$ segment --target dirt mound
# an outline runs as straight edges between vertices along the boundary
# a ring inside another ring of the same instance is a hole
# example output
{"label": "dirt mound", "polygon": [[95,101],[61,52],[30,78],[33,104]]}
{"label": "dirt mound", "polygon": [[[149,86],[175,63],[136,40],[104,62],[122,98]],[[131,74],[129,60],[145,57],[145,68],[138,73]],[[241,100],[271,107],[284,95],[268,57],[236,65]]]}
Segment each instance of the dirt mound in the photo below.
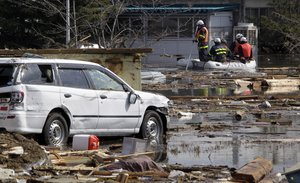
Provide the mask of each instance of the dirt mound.
{"label": "dirt mound", "polygon": [[[45,152],[37,142],[33,140],[28,139],[25,137],[19,134],[2,132],[1,134],[0,132],[0,164],[8,166],[6,167],[8,168],[17,169],[21,168],[26,169],[31,169],[32,166],[37,165],[41,165],[47,163],[48,163],[48,158]],[[18,147],[16,146],[20,146],[24,149],[24,153],[20,155],[6,155],[5,151],[10,151],[11,149],[9,148]]]}

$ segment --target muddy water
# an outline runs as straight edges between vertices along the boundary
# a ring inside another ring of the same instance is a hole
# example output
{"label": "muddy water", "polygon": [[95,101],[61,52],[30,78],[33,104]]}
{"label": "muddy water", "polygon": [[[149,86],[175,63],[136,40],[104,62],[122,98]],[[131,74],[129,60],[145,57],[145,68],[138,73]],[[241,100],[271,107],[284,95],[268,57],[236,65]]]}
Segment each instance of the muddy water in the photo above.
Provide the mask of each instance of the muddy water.
{"label": "muddy water", "polygon": [[[189,128],[190,124],[213,125],[225,124],[234,127],[229,129],[227,128],[217,131],[208,131],[202,132],[196,129],[190,130],[172,131],[168,137],[164,151],[164,162],[171,164],[180,164],[185,166],[202,165],[226,165],[229,167],[239,168],[259,155],[273,162],[273,172],[283,172],[285,168],[291,167],[300,161],[300,111],[272,111],[276,114],[280,114],[292,121],[292,126],[268,125],[264,125],[250,124],[256,121],[256,117],[249,115],[241,121],[234,120],[231,114],[227,112],[223,113],[218,112],[184,116],[180,118],[171,117],[170,128],[182,127]],[[277,88],[257,91],[246,88],[233,88],[206,87],[199,89],[178,89],[155,91],[167,96],[205,96],[209,97],[214,96],[254,95],[261,95],[278,93],[293,94],[300,95],[299,87],[292,89]],[[264,55],[258,57],[258,67],[294,67],[300,65],[300,55]],[[158,68],[158,71],[166,69]]]}
{"label": "muddy water", "polygon": [[[259,156],[272,161],[274,172],[283,172],[285,168],[290,167],[300,161],[300,111],[272,111],[274,115],[280,114],[284,118],[292,120],[292,126],[268,125],[262,125],[252,124],[257,120],[256,116],[248,115],[241,121],[236,121],[233,117],[233,113],[223,112],[214,112],[183,116],[180,118],[171,118],[170,127],[184,127],[189,128],[191,124],[215,125],[224,124],[234,128],[215,131],[200,132],[199,130],[188,130],[176,132],[172,132],[167,141],[167,147],[165,150],[167,163],[172,164],[181,164],[185,166],[202,165],[226,165],[230,167],[238,168]],[[294,94],[300,94],[299,88],[284,90],[283,88],[272,90],[272,89],[260,91],[249,90],[248,88],[238,88],[234,89],[228,88],[208,87],[200,89],[184,89],[155,91],[168,96],[205,96],[209,97],[214,96],[254,95],[260,95],[277,93]]]}
{"label": "muddy water", "polygon": [[291,111],[288,113],[283,115],[294,122],[292,126],[266,125],[259,126],[253,125],[245,125],[255,118],[254,116],[248,116],[245,120],[238,122],[233,120],[232,116],[227,113],[205,113],[179,119],[175,118],[171,119],[171,126],[184,126],[188,123],[211,124],[221,124],[219,123],[235,126],[235,129],[225,129],[220,131],[202,132],[198,130],[178,132],[173,132],[167,140],[167,159],[169,164],[181,164],[185,166],[202,165],[226,165],[229,167],[239,168],[256,157],[260,156],[272,161],[274,172],[283,172],[285,167],[289,167],[300,161],[300,133],[299,129],[300,123],[300,115],[296,112]]}
{"label": "muddy water", "polygon": [[257,60],[258,60],[257,64],[259,68],[274,67],[298,67],[300,64],[300,55],[298,54],[292,54],[288,55],[282,54],[271,54],[267,55],[259,55]]}

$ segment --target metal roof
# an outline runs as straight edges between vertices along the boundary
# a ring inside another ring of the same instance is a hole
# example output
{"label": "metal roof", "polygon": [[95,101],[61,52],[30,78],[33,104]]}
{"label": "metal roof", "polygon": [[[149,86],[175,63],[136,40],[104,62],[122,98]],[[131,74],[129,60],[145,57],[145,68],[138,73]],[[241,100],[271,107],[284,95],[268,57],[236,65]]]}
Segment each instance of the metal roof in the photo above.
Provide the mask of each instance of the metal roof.
{"label": "metal roof", "polygon": [[140,12],[157,13],[174,12],[179,13],[194,13],[199,12],[203,13],[212,12],[223,11],[227,11],[239,8],[239,4],[232,4],[212,5],[194,5],[190,6],[186,4],[176,4],[172,5],[158,5],[152,6],[148,5],[138,6],[131,5],[126,8],[127,13],[138,13]]}

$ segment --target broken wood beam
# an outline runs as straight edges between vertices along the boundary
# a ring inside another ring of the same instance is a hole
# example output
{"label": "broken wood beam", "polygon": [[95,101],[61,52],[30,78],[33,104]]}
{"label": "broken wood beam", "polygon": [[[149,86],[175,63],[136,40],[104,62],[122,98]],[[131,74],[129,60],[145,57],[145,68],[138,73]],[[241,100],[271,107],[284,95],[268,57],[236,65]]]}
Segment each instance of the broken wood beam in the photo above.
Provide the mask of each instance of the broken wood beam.
{"label": "broken wood beam", "polygon": [[257,157],[257,158],[246,164],[242,167],[234,172],[232,176],[235,180],[248,181],[246,182],[253,183],[257,183],[261,180],[268,174],[272,171],[272,162],[261,157]]}
{"label": "broken wood beam", "polygon": [[299,86],[300,84],[300,79],[286,78],[288,79],[266,79],[261,82],[261,86],[276,87],[280,87],[295,86]]}
{"label": "broken wood beam", "polygon": [[127,172],[130,176],[134,176],[139,177],[143,176],[152,177],[158,177],[167,178],[169,174],[165,172],[159,171],[146,171],[142,172]]}
{"label": "broken wood beam", "polygon": [[[56,171],[94,171],[95,169],[95,167],[78,166],[40,166],[36,167],[33,167],[33,169],[43,171],[55,170]],[[111,175],[112,173],[108,171],[101,171],[102,175]],[[97,171],[98,173],[100,172],[98,171]]]}
{"label": "broken wood beam", "polygon": [[237,121],[241,121],[244,117],[245,113],[245,111],[239,110],[240,111],[236,111],[234,116]]}
{"label": "broken wood beam", "polygon": [[291,126],[292,124],[292,120],[284,118],[275,119],[265,118],[260,118],[262,119],[257,119],[256,122],[267,123],[274,125],[284,125]]}
{"label": "broken wood beam", "polygon": [[121,183],[127,183],[129,178],[129,174],[125,173],[121,173],[117,176],[116,181],[117,181]]}
{"label": "broken wood beam", "polygon": [[136,156],[145,155],[150,156],[150,157],[154,155],[156,153],[152,151],[150,152],[144,152],[131,154],[123,155],[115,156],[111,156],[103,158],[103,160],[107,160],[118,159],[123,159]]}

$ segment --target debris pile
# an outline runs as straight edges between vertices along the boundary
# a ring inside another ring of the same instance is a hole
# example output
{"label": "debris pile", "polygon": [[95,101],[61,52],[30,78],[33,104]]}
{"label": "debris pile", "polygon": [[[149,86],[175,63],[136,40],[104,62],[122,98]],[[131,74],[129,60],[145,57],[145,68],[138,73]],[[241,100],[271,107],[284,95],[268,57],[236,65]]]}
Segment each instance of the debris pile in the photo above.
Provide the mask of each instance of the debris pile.
{"label": "debris pile", "polygon": [[[154,152],[147,152],[124,155],[115,153],[113,154],[106,149],[86,150],[63,150],[53,147],[41,147],[35,141],[30,140],[19,134],[7,133],[0,134],[1,156],[0,181],[5,182],[17,182],[21,181],[26,182],[120,182],[122,183],[133,182],[211,182],[215,181],[222,182],[239,182],[243,181],[254,182],[258,182],[266,177],[269,177],[272,166],[270,161],[260,158],[254,160],[238,170],[224,166],[196,166],[186,167],[179,165],[172,165],[157,163],[152,160]],[[276,180],[272,177],[271,180]]]}

